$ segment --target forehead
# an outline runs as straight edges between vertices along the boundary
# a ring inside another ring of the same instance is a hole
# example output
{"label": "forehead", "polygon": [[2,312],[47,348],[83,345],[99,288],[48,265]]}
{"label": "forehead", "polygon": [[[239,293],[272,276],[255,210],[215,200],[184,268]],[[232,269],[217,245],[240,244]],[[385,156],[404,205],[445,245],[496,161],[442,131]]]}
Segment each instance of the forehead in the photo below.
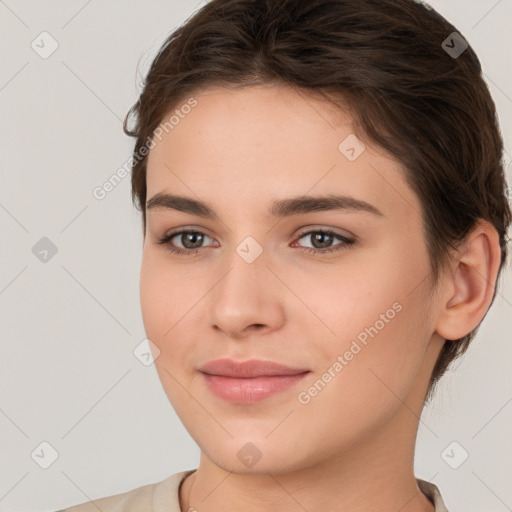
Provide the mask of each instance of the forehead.
{"label": "forehead", "polygon": [[[336,108],[330,103],[291,87],[273,85],[245,87],[233,90],[219,87],[207,89],[192,96],[194,103],[187,98],[163,118],[161,132],[148,156],[147,175],[148,199],[160,192],[179,193],[190,196],[197,195],[220,207],[229,203],[242,207],[262,202],[264,198],[296,195],[338,193],[354,196],[376,205],[382,212],[395,210],[397,215],[410,215],[412,210],[421,211],[417,197],[405,182],[403,165],[362,137],[354,133],[353,120],[349,113]],[[166,120],[174,115],[174,123],[165,125]],[[195,107],[179,109],[184,105],[195,103]]]}

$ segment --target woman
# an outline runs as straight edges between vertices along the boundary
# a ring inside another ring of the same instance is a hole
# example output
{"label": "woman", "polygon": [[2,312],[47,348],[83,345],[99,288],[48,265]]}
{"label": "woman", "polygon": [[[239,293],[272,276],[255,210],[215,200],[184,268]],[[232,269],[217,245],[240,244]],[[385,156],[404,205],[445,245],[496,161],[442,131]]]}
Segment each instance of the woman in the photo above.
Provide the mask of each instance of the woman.
{"label": "woman", "polygon": [[407,0],[212,0],[167,39],[153,62],[138,102],[134,106],[135,126],[124,131],[137,138],[133,157],[132,194],[142,213],[144,245],[140,285],[143,320],[161,382],[174,409],[201,450],[200,467],[174,474],[163,481],[66,509],[70,512],[186,511],[341,510],[362,511],[447,512],[438,486],[413,476],[414,450],[420,414],[450,363],[465,352],[494,299],[497,281],[507,257],[506,232],[511,220],[502,162],[503,147],[493,102],[481,74],[479,60],[462,35],[427,5]]}

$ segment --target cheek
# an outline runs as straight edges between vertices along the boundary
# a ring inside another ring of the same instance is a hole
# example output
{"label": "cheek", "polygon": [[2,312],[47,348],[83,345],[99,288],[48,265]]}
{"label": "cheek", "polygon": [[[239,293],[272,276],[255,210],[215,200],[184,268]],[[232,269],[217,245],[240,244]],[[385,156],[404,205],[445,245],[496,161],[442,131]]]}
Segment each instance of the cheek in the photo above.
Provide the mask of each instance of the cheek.
{"label": "cheek", "polygon": [[187,313],[201,297],[200,291],[197,287],[192,276],[186,275],[176,266],[170,265],[165,257],[145,248],[142,260],[140,275],[140,298],[143,320],[147,336],[158,346],[168,344],[174,333],[180,327],[182,323],[187,321]]}
{"label": "cheek", "polygon": [[145,330],[148,337],[160,348],[161,342],[160,338],[164,332],[163,320],[165,317],[165,311],[173,311],[172,304],[172,298],[175,293],[165,293],[166,285],[166,275],[161,267],[155,259],[148,255],[147,251],[145,251],[142,260],[140,276],[140,296],[141,308]]}
{"label": "cheek", "polygon": [[186,402],[186,395],[179,384],[183,379],[182,370],[187,359],[186,349],[192,345],[188,338],[193,334],[187,326],[187,311],[197,300],[185,296],[194,294],[177,270],[165,262],[164,258],[146,249],[142,259],[140,277],[140,298],[143,321],[146,335],[158,348],[158,354],[153,353],[154,364],[164,389],[173,406],[180,406],[181,402]]}
{"label": "cheek", "polygon": [[318,318],[315,338],[312,324],[307,338],[316,340],[312,356],[316,358],[317,377],[338,361],[338,356],[343,357],[343,370],[338,370],[337,383],[332,386],[344,392],[351,389],[359,389],[359,396],[367,402],[377,402],[387,395],[393,400],[393,392],[403,399],[412,385],[430,340],[428,329],[428,282],[425,278],[429,273],[428,259],[419,244],[416,255],[399,250],[400,245],[396,243],[390,245],[388,250],[375,255],[372,265],[354,259],[354,264],[330,266],[315,273],[315,280],[306,275],[294,281],[294,292],[301,297],[308,297],[305,301]]}
{"label": "cheek", "polygon": [[296,321],[300,323],[307,320],[311,330],[316,322],[317,338],[342,342],[355,337],[366,329],[378,322],[379,332],[397,316],[397,311],[405,301],[410,277],[406,277],[404,269],[408,263],[399,261],[382,252],[373,254],[371,260],[364,261],[368,255],[356,256],[332,265],[319,265],[306,271],[297,272],[294,268],[289,272],[282,272],[283,281],[293,283],[293,293],[303,301],[292,301]]}
{"label": "cheek", "polygon": [[419,304],[399,292],[392,286],[386,287],[380,282],[379,294],[368,296],[352,316],[345,316],[344,301],[336,313],[326,320],[338,334],[329,341],[318,336],[313,354],[317,358],[315,375],[298,390],[304,394],[297,396],[298,417],[303,417],[305,425],[312,421],[311,429],[326,429],[337,433],[343,424],[343,433],[336,434],[348,441],[369,433],[390,420],[408,399],[415,385],[415,380],[422,363],[428,340],[422,331]]}

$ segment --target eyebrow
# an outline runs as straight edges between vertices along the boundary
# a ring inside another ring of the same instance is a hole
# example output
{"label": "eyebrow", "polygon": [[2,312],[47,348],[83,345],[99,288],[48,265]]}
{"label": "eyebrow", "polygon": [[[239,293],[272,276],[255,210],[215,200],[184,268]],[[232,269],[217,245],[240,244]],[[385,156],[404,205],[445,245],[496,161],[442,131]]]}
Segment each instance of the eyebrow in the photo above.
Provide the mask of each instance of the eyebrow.
{"label": "eyebrow", "polygon": [[[269,206],[268,215],[272,217],[287,217],[295,215],[334,210],[343,210],[351,212],[367,212],[379,216],[385,216],[379,209],[365,201],[348,196],[340,195],[323,195],[319,196],[300,196],[276,200]],[[220,220],[213,208],[207,203],[187,197],[165,193],[156,193],[146,204],[146,210],[163,209],[170,209],[198,216],[202,218]]]}

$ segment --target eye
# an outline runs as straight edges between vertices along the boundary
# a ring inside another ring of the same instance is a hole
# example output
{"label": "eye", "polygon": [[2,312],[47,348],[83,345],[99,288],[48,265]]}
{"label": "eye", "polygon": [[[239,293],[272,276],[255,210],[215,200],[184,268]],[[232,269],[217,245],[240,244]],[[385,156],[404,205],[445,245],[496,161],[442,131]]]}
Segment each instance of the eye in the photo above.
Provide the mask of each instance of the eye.
{"label": "eye", "polygon": [[[306,237],[310,237],[312,241],[313,247],[301,247],[311,253],[317,253],[336,252],[348,248],[354,244],[355,240],[346,237],[329,229],[324,230],[313,230],[302,233],[299,237],[299,240]],[[338,238],[342,242],[337,246],[331,247],[330,245],[335,238]]]}
{"label": "eye", "polygon": [[[186,230],[176,232],[165,235],[156,242],[159,244],[166,245],[166,247],[171,253],[191,255],[199,252],[201,243],[203,242],[205,237],[210,238],[208,235],[199,231]],[[181,241],[183,248],[175,247],[171,242],[174,237]]]}
{"label": "eye", "polygon": [[[202,248],[202,244],[205,238],[212,238],[202,232],[193,230],[183,230],[170,233],[157,240],[157,244],[165,245],[168,251],[175,254],[186,255],[190,255],[198,253]],[[355,241],[329,229],[323,230],[318,229],[304,232],[299,236],[298,240],[308,237],[312,237],[313,247],[298,247],[310,253],[325,253],[339,251],[348,248],[353,245]],[[336,237],[341,241],[337,246],[331,247],[330,245]],[[176,247],[172,241],[175,238],[181,242],[182,247]]]}

